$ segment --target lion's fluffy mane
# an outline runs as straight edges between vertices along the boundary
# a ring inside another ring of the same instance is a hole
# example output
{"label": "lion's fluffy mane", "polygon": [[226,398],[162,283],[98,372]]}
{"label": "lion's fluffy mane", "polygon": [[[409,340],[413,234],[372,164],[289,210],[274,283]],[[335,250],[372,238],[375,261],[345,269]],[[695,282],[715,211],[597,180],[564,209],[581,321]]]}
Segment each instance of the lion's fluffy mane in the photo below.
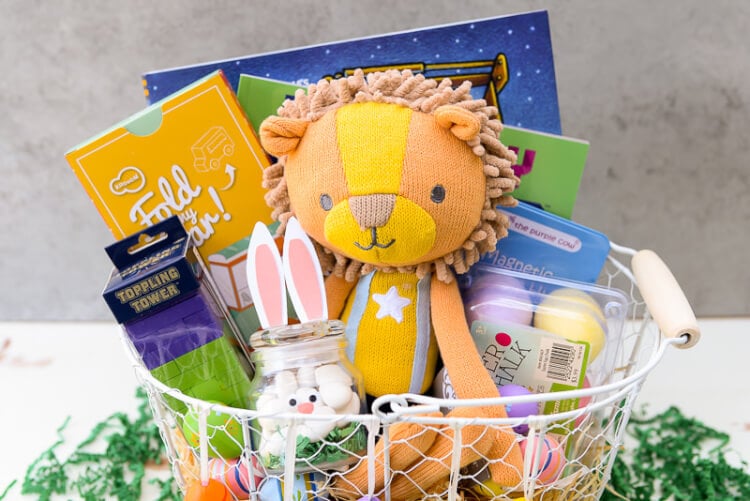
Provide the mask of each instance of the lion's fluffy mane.
{"label": "lion's fluffy mane", "polygon": [[[334,273],[351,281],[374,269],[415,273],[421,277],[434,270],[440,279],[447,282],[452,280],[451,266],[456,273],[465,273],[484,253],[494,251],[498,239],[507,235],[509,220],[495,207],[516,205],[516,200],[508,193],[514,190],[519,181],[512,168],[516,155],[498,140],[502,125],[498,118],[498,110],[481,99],[475,99],[470,95],[471,83],[467,81],[454,89],[449,79],[438,81],[411,72],[394,70],[366,74],[358,69],[352,76],[333,80],[323,80],[309,86],[307,93],[298,89],[293,100],[286,100],[278,112],[278,116],[307,120],[313,123],[328,112],[350,103],[379,102],[405,106],[415,111],[430,114],[440,106],[451,104],[467,109],[481,119],[481,128],[477,137],[466,142],[483,163],[486,182],[486,196],[480,219],[468,238],[462,245],[437,259],[409,267],[381,267],[357,261],[321,246],[319,252],[324,273]],[[264,171],[264,187],[269,190],[265,197],[274,218],[280,221],[279,233],[283,233],[288,219],[293,215],[290,204],[284,172],[285,156]]]}

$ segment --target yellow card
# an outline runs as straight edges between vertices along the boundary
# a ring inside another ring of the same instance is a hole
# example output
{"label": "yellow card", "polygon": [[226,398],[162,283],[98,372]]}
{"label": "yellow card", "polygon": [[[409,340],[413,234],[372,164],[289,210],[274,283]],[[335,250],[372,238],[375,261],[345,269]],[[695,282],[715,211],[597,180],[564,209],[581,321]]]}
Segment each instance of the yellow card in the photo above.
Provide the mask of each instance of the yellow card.
{"label": "yellow card", "polygon": [[261,182],[263,170],[269,162],[223,74],[217,71],[142,111],[67,153],[67,159],[115,237],[119,239],[176,214],[193,238],[204,259],[248,235],[257,221],[271,222],[271,211],[264,202]]}

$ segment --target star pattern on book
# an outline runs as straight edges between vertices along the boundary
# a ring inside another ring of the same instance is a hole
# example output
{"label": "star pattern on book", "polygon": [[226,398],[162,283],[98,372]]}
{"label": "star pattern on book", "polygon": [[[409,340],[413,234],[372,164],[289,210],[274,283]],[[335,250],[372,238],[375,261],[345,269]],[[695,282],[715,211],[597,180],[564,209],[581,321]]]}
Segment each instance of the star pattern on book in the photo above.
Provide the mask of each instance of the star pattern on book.
{"label": "star pattern on book", "polygon": [[399,295],[398,290],[396,286],[391,286],[385,294],[380,294],[374,293],[372,296],[373,299],[380,307],[376,315],[376,319],[382,319],[388,316],[392,317],[397,323],[401,323],[403,320],[403,309],[411,304],[411,300]]}

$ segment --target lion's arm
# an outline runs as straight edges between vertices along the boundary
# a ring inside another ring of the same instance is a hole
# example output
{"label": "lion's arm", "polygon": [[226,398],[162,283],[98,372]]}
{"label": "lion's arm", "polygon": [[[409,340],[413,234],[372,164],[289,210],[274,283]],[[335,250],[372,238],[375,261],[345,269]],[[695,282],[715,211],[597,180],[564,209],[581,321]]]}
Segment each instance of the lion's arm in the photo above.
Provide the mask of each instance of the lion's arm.
{"label": "lion's arm", "polygon": [[328,307],[328,314],[330,319],[338,319],[342,314],[347,298],[354,287],[356,282],[348,282],[345,278],[331,274],[326,278],[325,283],[326,292]]}
{"label": "lion's arm", "polygon": [[[457,396],[464,399],[498,397],[498,390],[482,362],[471,336],[465,317],[464,307],[456,281],[446,284],[433,275],[431,285],[431,306],[433,325],[442,358]],[[484,449],[480,457],[501,460],[490,462],[489,469],[492,479],[501,486],[516,486],[521,480],[520,474],[523,470],[523,458],[519,447],[516,442],[517,436],[510,428],[495,429],[489,434],[484,426],[477,429],[467,426],[461,438],[466,447],[475,450]],[[475,408],[456,408],[448,415],[462,417],[485,417],[504,418],[508,416],[504,406],[494,406]],[[450,450],[454,447],[453,438],[439,435],[433,447],[425,455],[439,458],[448,456]],[[418,465],[410,476],[414,480],[420,473]],[[441,445],[441,438],[448,438]],[[425,480],[425,484],[434,479],[430,478]]]}
{"label": "lion's arm", "polygon": [[464,306],[455,280],[447,284],[439,280],[434,274],[431,282],[431,308],[433,325],[443,362],[446,367],[453,387],[458,397],[463,399],[497,397],[498,390],[484,366],[472,339],[465,317]]}

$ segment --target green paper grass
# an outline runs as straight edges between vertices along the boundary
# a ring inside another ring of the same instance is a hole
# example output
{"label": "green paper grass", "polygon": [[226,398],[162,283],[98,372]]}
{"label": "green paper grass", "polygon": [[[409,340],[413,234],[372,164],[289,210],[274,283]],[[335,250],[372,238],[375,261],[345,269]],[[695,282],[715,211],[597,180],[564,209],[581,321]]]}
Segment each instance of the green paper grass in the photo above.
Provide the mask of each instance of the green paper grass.
{"label": "green paper grass", "polygon": [[686,417],[674,406],[662,413],[649,419],[632,417],[627,428],[628,433],[638,442],[632,449],[627,449],[616,458],[609,484],[602,497],[602,501],[649,501],[659,499],[681,501],[721,501],[750,500],[750,475],[747,462],[741,460],[740,467],[731,465],[727,460],[729,435],[711,428],[695,419]]}
{"label": "green paper grass", "polygon": [[[297,462],[301,464],[309,463],[313,465],[336,462],[352,458],[366,448],[366,433],[362,424],[354,422],[340,428],[335,428],[326,436],[322,442],[311,442],[307,437],[297,436],[296,452]],[[279,470],[284,468],[284,456],[269,455],[268,468]]]}
{"label": "green paper grass", "polygon": [[[164,449],[157,427],[154,422],[143,390],[139,389],[136,394],[141,403],[138,408],[138,416],[133,421],[125,413],[115,413],[96,425],[87,439],[80,443],[67,459],[59,458],[56,449],[64,443],[63,432],[70,421],[69,417],[58,430],[58,440],[28,467],[20,492],[25,495],[36,495],[40,501],[47,501],[54,495],[73,495],[85,501],[98,501],[104,499],[115,499],[121,501],[136,501],[141,499],[142,486],[147,464],[160,464],[165,462]],[[171,477],[167,480],[153,479],[148,482],[158,484],[161,490],[157,501],[177,501],[181,498]],[[0,500],[4,499],[17,481],[13,481],[0,496]]]}

